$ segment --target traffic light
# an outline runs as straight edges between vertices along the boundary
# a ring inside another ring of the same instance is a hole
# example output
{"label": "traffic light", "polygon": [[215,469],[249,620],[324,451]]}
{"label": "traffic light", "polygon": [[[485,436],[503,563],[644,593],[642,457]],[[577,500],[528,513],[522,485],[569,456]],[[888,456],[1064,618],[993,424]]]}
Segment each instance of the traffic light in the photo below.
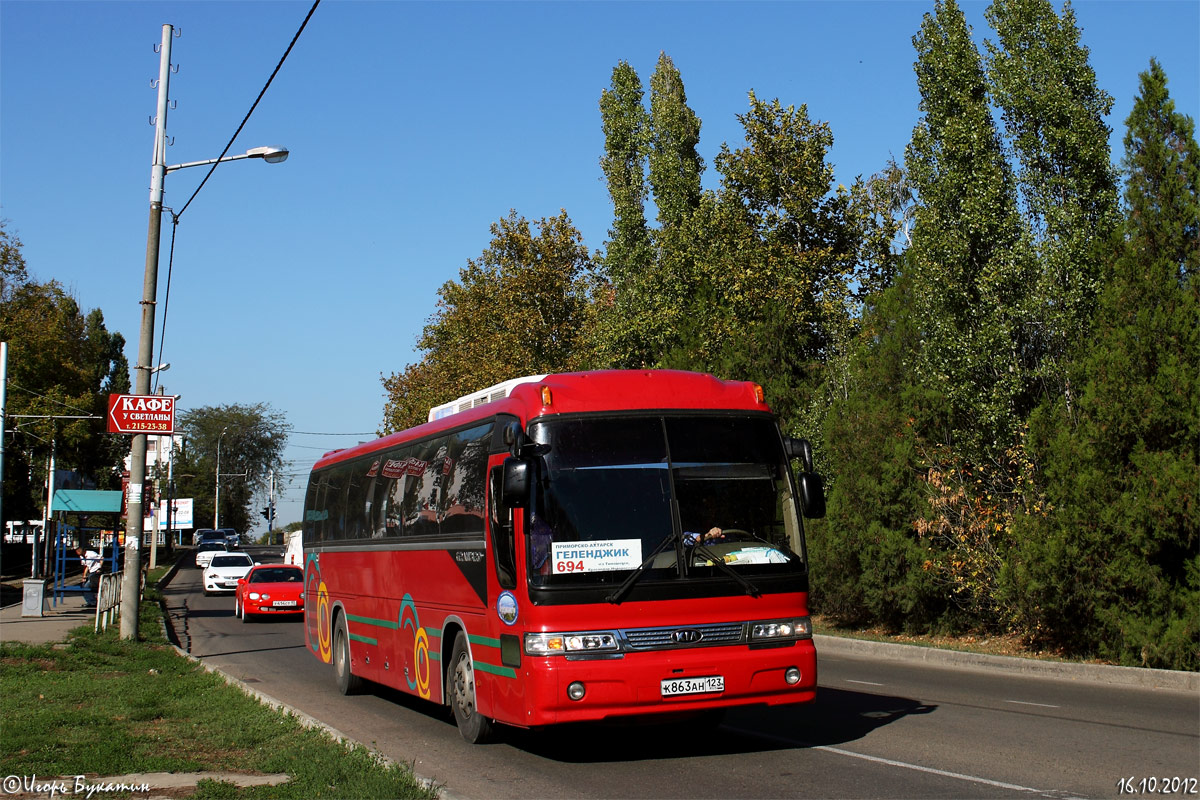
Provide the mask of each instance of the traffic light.
{"label": "traffic light", "polygon": [[261,514],[269,523],[272,517],[272,508],[269,506],[261,510]]}

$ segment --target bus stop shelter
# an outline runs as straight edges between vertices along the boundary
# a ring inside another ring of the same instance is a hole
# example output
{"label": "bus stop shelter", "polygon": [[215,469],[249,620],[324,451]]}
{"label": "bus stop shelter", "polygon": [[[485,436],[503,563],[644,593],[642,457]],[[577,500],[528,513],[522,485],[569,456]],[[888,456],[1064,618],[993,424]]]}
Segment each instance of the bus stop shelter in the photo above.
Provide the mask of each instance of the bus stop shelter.
{"label": "bus stop shelter", "polygon": [[[75,490],[61,489],[54,492],[51,511],[78,515],[107,514],[119,518],[122,510],[122,492],[118,490]],[[84,591],[81,585],[67,585],[66,580],[67,565],[77,563],[78,558],[73,549],[67,531],[60,527],[56,538],[53,595],[55,606],[64,593]],[[118,572],[119,549],[115,539],[110,550],[109,572]]]}

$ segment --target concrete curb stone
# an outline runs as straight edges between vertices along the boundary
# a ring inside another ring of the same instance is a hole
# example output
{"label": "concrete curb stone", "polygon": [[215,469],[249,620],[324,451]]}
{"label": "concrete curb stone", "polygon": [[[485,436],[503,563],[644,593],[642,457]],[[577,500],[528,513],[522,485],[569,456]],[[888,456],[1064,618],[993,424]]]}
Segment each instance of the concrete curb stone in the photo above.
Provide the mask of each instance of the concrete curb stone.
{"label": "concrete curb stone", "polygon": [[820,654],[849,655],[909,663],[922,663],[937,666],[987,670],[1064,680],[1193,693],[1200,692],[1200,673],[1156,669],[1049,661],[1017,657],[980,654],[913,645],[879,642],[827,635],[814,635],[819,662]]}

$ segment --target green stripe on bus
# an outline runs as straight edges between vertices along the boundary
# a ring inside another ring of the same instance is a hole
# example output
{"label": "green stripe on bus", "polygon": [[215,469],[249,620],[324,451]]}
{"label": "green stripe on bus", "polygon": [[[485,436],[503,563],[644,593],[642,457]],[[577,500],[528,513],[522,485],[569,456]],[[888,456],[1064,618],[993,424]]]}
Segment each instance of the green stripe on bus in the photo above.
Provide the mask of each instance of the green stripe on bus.
{"label": "green stripe on bus", "polygon": [[371,645],[378,645],[378,641],[373,638],[352,634],[348,634],[349,639]]}
{"label": "green stripe on bus", "polygon": [[346,618],[350,621],[371,625],[393,629],[397,629],[399,626],[397,622],[392,620],[383,620],[349,614],[346,614]]}
{"label": "green stripe on bus", "polygon": [[474,661],[474,669],[503,677],[516,678],[516,673],[512,668],[492,665],[479,661]]}
{"label": "green stripe on bus", "polygon": [[429,637],[434,638],[434,637],[439,638],[442,636],[442,630],[438,629],[426,628],[426,632]]}
{"label": "green stripe on bus", "polygon": [[489,647],[498,648],[501,646],[499,639],[485,637],[474,635],[467,635],[471,644],[477,644]]}

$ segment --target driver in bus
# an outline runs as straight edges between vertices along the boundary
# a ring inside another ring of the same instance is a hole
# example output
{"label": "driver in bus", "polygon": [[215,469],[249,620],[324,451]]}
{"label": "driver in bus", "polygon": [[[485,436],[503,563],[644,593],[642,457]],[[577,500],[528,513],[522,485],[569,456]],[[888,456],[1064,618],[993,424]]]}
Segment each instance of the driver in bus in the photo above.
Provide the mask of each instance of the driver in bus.
{"label": "driver in bus", "polygon": [[533,513],[528,538],[530,553],[530,562],[533,573],[540,575],[549,575],[552,569],[551,558],[551,547],[553,539],[553,534],[551,526],[540,514]]}
{"label": "driver in bus", "polygon": [[714,526],[702,535],[697,532],[684,531],[683,538],[685,546],[694,546],[698,544],[705,544],[726,541],[726,534],[720,527]]}

